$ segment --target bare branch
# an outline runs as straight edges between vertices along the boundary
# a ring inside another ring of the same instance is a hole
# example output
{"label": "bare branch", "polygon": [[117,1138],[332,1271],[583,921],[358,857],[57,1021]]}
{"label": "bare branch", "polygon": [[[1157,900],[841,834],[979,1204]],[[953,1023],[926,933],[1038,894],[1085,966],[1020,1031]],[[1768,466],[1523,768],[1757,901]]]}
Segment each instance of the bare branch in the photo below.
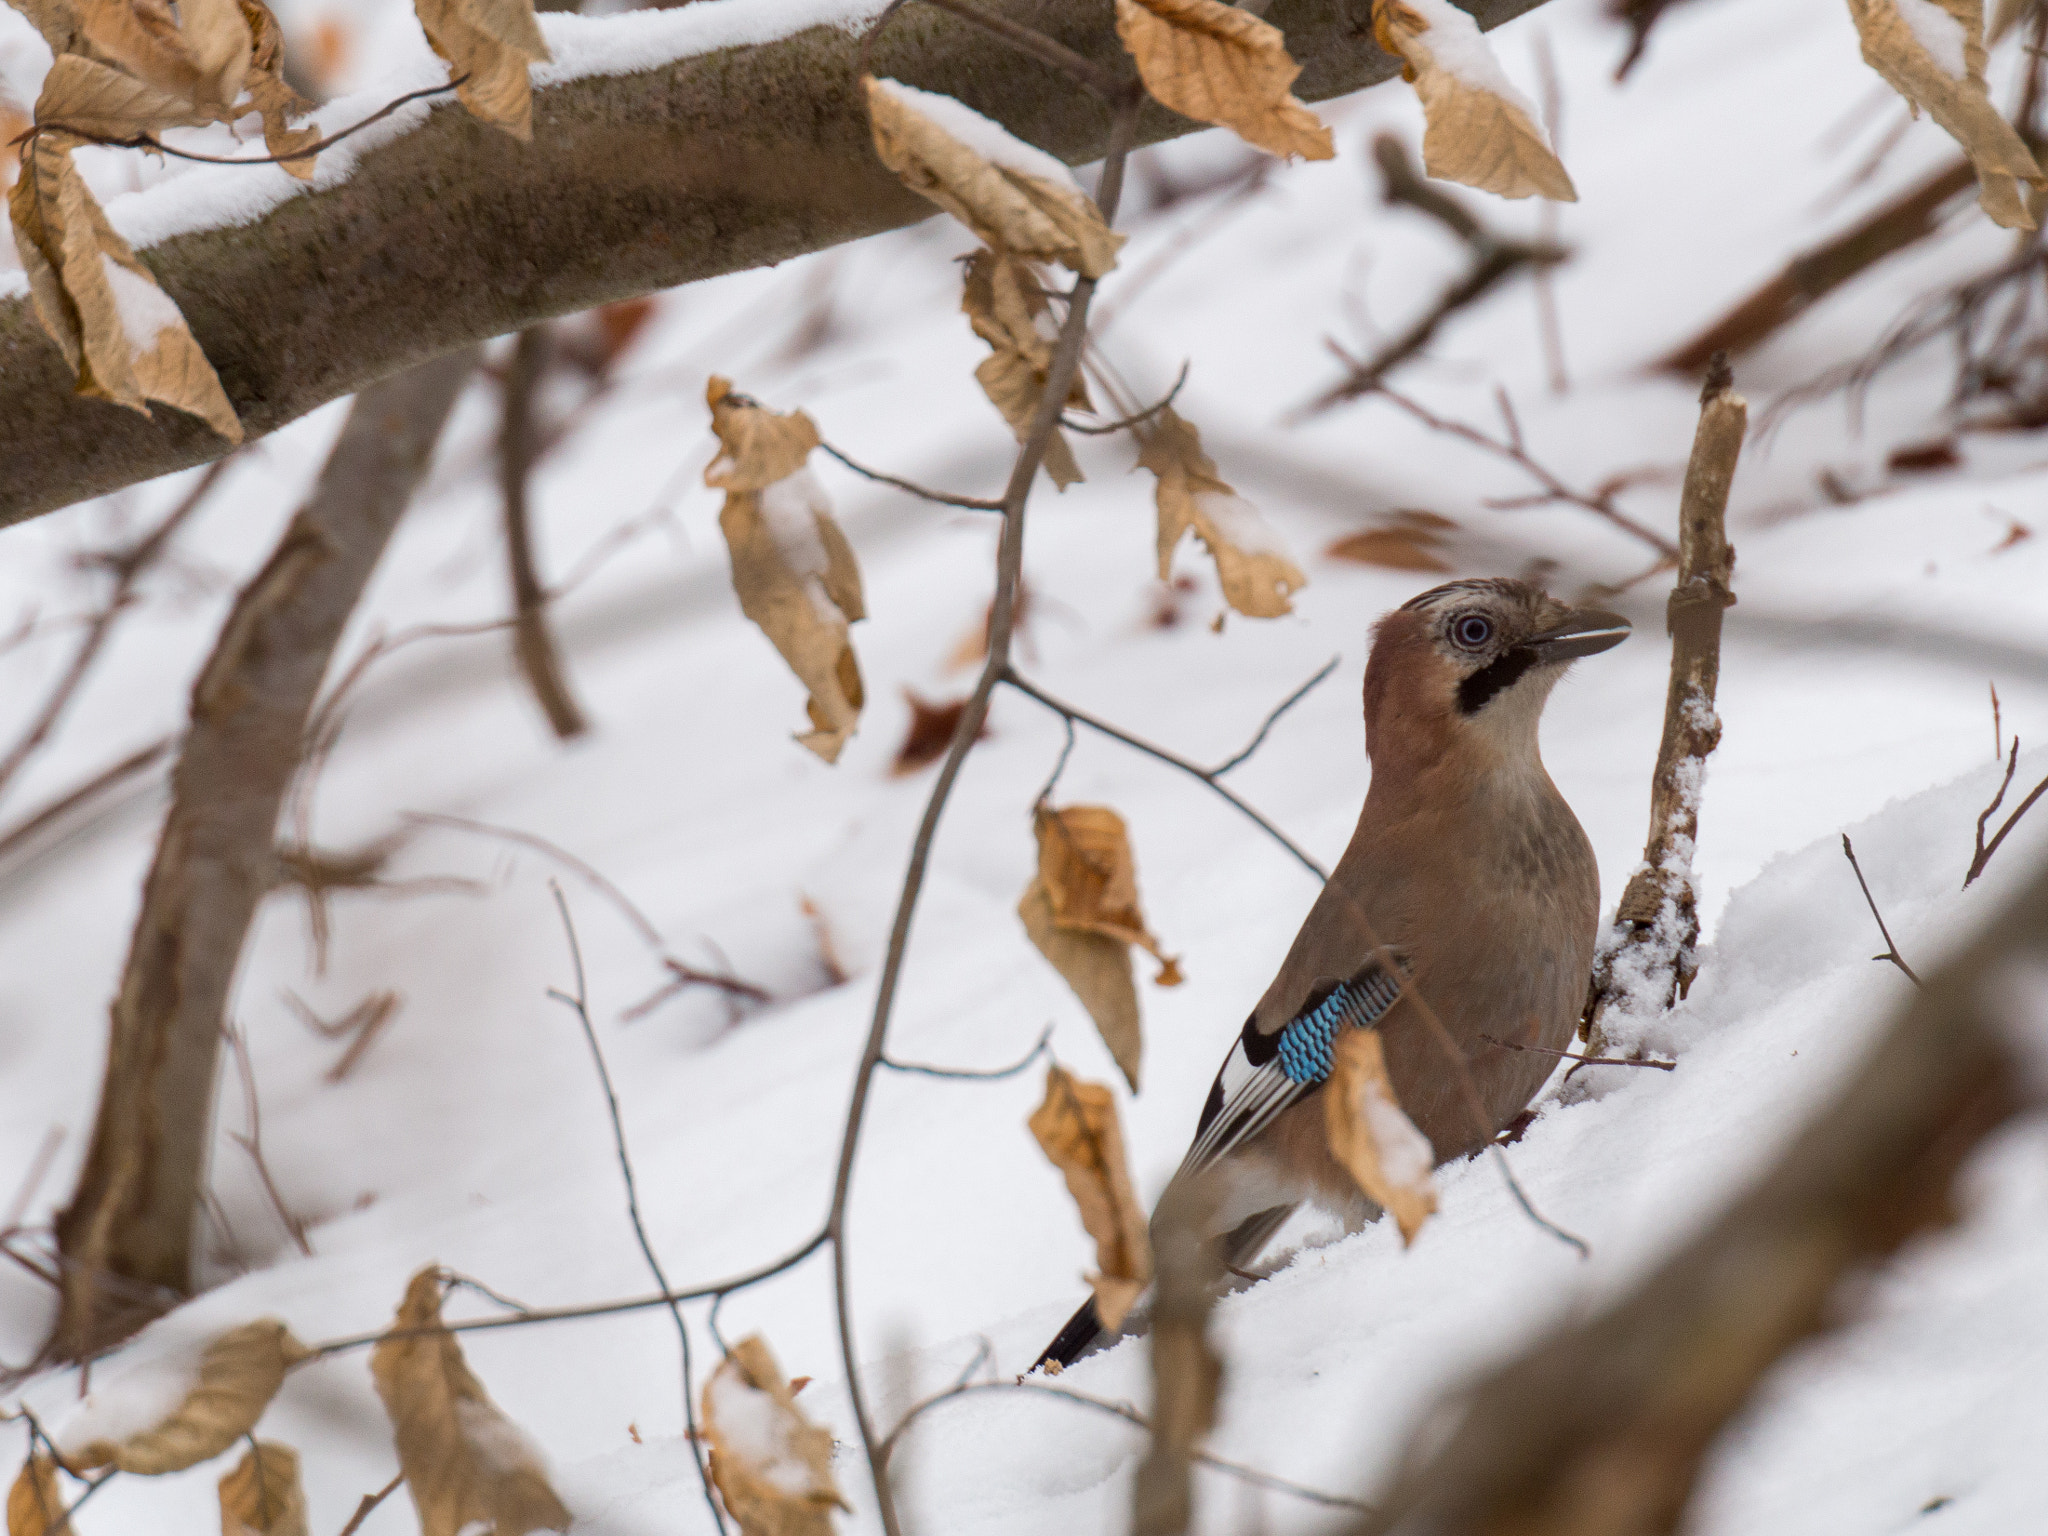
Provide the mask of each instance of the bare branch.
{"label": "bare branch", "polygon": [[878,1062],[879,1066],[899,1073],[928,1076],[941,1079],[991,1081],[1016,1076],[1028,1068],[1043,1055],[1048,1055],[1053,1028],[1049,1024],[1030,1051],[1016,1063],[1003,1068],[982,1070],[940,1068],[924,1064],[899,1062],[884,1055]]}
{"label": "bare branch", "polygon": [[1981,875],[1998,848],[2024,815],[2048,790],[2048,778],[2038,785],[2017,805],[1987,844],[1983,835],[1989,819],[1999,808],[2016,771],[2020,741],[2017,735],[2013,738],[2004,775],[1996,795],[1976,820],[1973,857],[1963,885],[1965,890]]}
{"label": "bare branch", "polygon": [[1842,833],[1843,851],[1855,874],[1867,905],[1887,945],[1886,951],[1871,958],[1875,961],[1888,961],[1896,965],[1917,987],[1923,983],[1899,952],[1865,879],[1848,834]]}
{"label": "bare branch", "polygon": [[864,466],[830,444],[821,441],[818,446],[827,454],[853,472],[873,481],[891,486],[933,503],[983,511],[1003,511],[1004,504],[1000,499],[963,496],[931,490],[915,482]]}
{"label": "bare branch", "polygon": [[339,1536],[355,1536],[371,1513],[403,1483],[404,1475],[402,1471],[376,1493],[362,1496],[357,1508],[347,1524],[339,1531]]}
{"label": "bare branch", "polygon": [[74,812],[121,784],[157,765],[173,746],[173,738],[165,737],[144,747],[111,765],[11,826],[0,830],[0,864],[34,843],[44,832],[60,823]]}
{"label": "bare branch", "polygon": [[585,733],[588,724],[568,685],[558,650],[546,621],[547,592],[537,572],[530,490],[533,470],[543,450],[543,434],[537,415],[539,391],[545,380],[552,352],[548,326],[540,325],[520,332],[502,381],[502,416],[497,451],[509,576],[514,608],[515,658],[557,738],[567,741]]}

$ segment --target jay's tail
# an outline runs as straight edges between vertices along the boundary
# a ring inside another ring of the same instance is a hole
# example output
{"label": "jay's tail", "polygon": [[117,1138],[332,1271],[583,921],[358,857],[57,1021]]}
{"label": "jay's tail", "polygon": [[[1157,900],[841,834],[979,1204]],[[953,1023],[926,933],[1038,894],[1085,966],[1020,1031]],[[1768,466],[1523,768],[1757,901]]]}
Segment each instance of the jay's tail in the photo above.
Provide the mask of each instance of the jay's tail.
{"label": "jay's tail", "polygon": [[[1122,1335],[1106,1336],[1092,1296],[1081,1305],[1039,1357],[1031,1369],[1038,1372],[1054,1365],[1062,1371],[1084,1356],[1115,1342]],[[1226,1269],[1237,1270],[1254,1258],[1293,1213],[1294,1204],[1274,1207],[1248,1218],[1218,1241],[1218,1253]]]}

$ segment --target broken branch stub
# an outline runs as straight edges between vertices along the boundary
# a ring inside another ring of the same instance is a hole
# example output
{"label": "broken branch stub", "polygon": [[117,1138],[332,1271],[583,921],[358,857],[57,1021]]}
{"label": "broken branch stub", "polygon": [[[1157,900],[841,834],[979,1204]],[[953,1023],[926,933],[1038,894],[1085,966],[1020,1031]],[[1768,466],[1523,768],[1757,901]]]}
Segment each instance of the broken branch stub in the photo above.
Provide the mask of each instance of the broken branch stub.
{"label": "broken branch stub", "polygon": [[1680,570],[1666,607],[1672,654],[1662,735],[1653,779],[1650,824],[1642,861],[1618,903],[1615,926],[1603,941],[1581,1030],[1595,1055],[1612,1054],[1600,1023],[1613,1008],[1635,1013],[1660,1012],[1690,987],[1699,922],[1692,864],[1707,759],[1720,741],[1721,727],[1715,708],[1724,610],[1736,602],[1731,587],[1735,553],[1725,534],[1725,512],[1746,428],[1746,401],[1734,391],[1726,358],[1720,356],[1710,369],[1680,505]]}

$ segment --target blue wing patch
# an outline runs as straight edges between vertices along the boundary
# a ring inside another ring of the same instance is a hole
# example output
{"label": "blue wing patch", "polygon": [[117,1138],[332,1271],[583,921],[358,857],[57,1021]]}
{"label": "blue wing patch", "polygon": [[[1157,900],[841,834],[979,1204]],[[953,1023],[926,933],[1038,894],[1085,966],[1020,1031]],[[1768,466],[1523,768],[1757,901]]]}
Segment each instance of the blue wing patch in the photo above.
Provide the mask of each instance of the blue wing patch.
{"label": "blue wing patch", "polygon": [[1214,1165],[1269,1126],[1283,1112],[1319,1087],[1330,1075],[1337,1032],[1346,1025],[1365,1029],[1377,1023],[1400,997],[1401,982],[1376,962],[1351,980],[1332,987],[1273,1036],[1260,1031],[1250,1019],[1220,1069],[1199,1122],[1197,1133],[1176,1178],[1195,1175]]}

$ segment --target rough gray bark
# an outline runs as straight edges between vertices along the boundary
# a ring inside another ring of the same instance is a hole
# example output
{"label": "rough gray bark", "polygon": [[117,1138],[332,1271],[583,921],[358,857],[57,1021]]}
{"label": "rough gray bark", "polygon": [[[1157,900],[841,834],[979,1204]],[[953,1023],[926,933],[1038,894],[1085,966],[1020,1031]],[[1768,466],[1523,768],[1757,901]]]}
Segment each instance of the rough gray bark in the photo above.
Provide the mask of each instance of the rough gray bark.
{"label": "rough gray bark", "polygon": [[1678,1528],[1706,1453],[1776,1360],[1826,1324],[1837,1285],[1917,1233],[1952,1220],[1951,1186],[1966,1157],[2005,1118],[2042,1102],[2044,1047],[2036,1001],[2048,952],[2048,867],[1980,938],[1913,995],[1856,1072],[1752,1188],[1627,1295],[1587,1321],[1563,1327],[1469,1393],[1451,1431],[1432,1413],[1406,1463],[1413,1468],[1353,1536],[1648,1536]]}
{"label": "rough gray bark", "polygon": [[[599,304],[800,254],[930,217],[932,205],[906,190],[875,159],[856,81],[858,38],[823,26],[773,43],[722,50],[635,75],[584,78],[536,93],[533,142],[525,145],[445,104],[422,127],[368,153],[345,184],[292,199],[252,226],[186,234],[140,253],[189,321],[251,437],[264,435],[322,404],[459,347]],[[228,446],[197,421],[163,407],[153,419],[73,394],[70,372],[21,299],[0,303],[0,420],[6,423],[0,525],[216,457]],[[1107,109],[1054,70],[937,8],[911,5],[895,17],[874,50],[874,71],[956,96],[1072,164],[1100,158],[1109,132]],[[1268,12],[1305,68],[1296,89],[1307,100],[1330,98],[1388,78],[1396,65],[1372,43],[1364,0],[1275,0]],[[1104,0],[989,0],[1125,77],[1130,71]],[[1489,28],[1531,9],[1542,0],[1462,0]],[[1154,106],[1140,125],[1148,143],[1195,126]]]}
{"label": "rough gray bark", "polygon": [[260,900],[279,878],[274,837],[282,801],[299,764],[308,714],[343,627],[426,468],[445,419],[477,359],[470,348],[361,393],[309,501],[293,518],[271,558],[240,594],[193,689],[191,722],[172,781],[172,796],[111,1018],[108,1065],[92,1140],[74,1197],[56,1222],[64,1284],[53,1352],[76,1359],[137,1326],[191,1289],[194,1228],[211,1129],[211,1107],[227,1002],[244,939]]}

